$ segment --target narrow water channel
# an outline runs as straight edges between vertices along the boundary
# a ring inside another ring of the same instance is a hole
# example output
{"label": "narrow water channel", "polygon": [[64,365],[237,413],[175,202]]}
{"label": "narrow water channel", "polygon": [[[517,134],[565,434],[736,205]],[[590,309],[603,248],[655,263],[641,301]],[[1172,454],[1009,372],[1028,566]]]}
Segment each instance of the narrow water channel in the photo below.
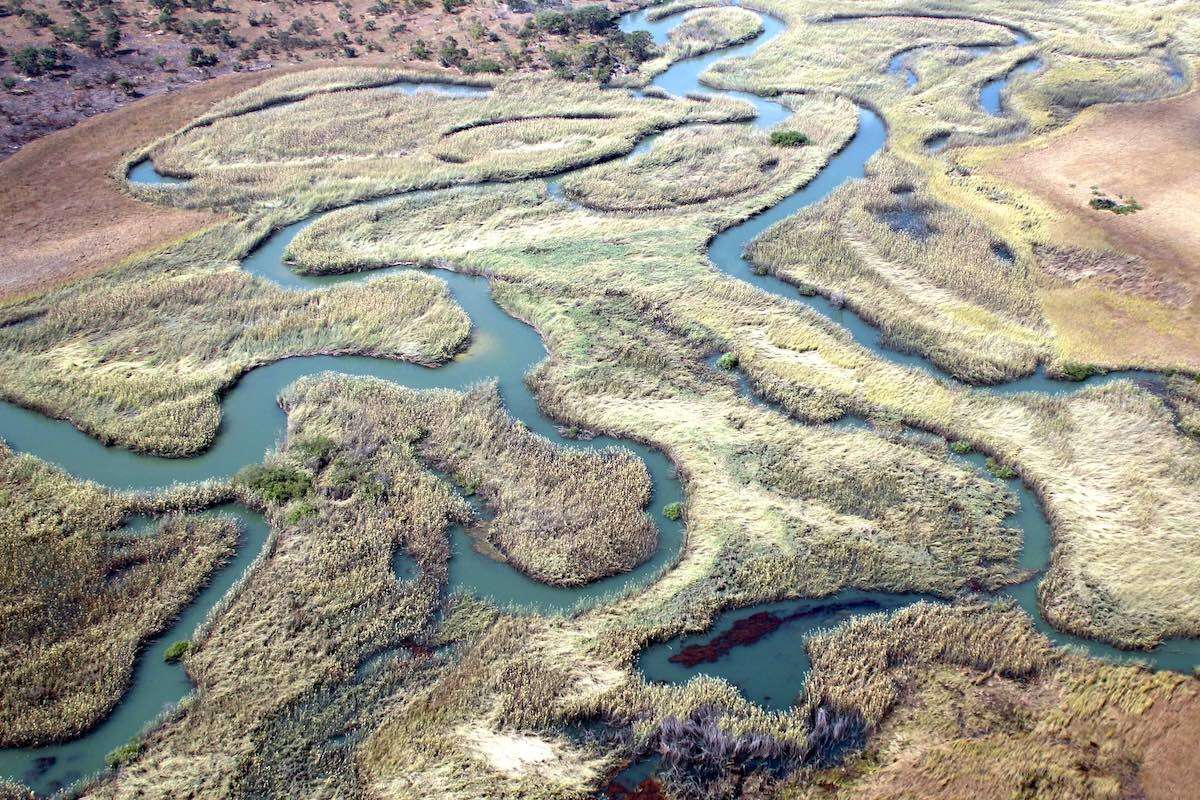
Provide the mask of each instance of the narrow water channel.
{"label": "narrow water channel", "polygon": [[[0,402],[0,434],[16,450],[32,453],[79,477],[122,490],[155,490],[177,483],[228,477],[274,448],[282,436],[285,419],[275,402],[281,390],[299,378],[326,371],[391,380],[413,388],[463,388],[493,378],[511,415],[561,446],[594,448],[620,445],[645,460],[654,484],[650,511],[659,526],[660,545],[651,559],[631,572],[572,590],[542,585],[477,552],[461,530],[455,529],[449,590],[464,590],[543,613],[560,613],[644,584],[678,558],[684,535],[682,525],[664,520],[662,509],[682,496],[670,462],[660,453],[640,444],[603,437],[584,442],[562,438],[552,421],[541,414],[522,376],[546,355],[537,332],[502,312],[491,299],[486,279],[444,271],[438,273],[473,322],[473,339],[467,352],[435,369],[384,359],[321,356],[286,359],[248,372],[222,397],[222,426],[212,447],[191,459],[162,459],[101,445],[69,424]],[[131,688],[110,716],[89,734],[58,746],[0,751],[0,773],[45,794],[102,768],[104,754],[127,741],[191,688],[181,668],[163,663],[162,653],[171,642],[186,638],[256,555],[267,534],[261,517],[237,507],[219,510],[238,516],[245,534],[236,556],[169,630],[139,655]],[[769,646],[793,659],[803,654],[802,639],[820,621],[904,605],[916,596],[853,592],[822,600],[797,601],[765,609],[744,609],[721,616],[709,638],[737,620],[761,611],[788,618],[755,645],[728,650],[733,658],[699,662],[684,675],[668,657],[679,642],[664,643],[644,654],[641,666],[653,680],[681,680],[699,671],[728,675],[748,696],[774,708],[790,704],[804,677],[804,663],[783,674],[769,668],[747,669],[746,664],[779,661],[756,647]],[[708,251],[715,267],[772,294],[810,306],[849,330],[858,342],[882,357],[952,381],[922,357],[886,350],[877,331],[851,311],[835,308],[822,297],[805,297],[783,281],[753,274],[742,254],[746,244],[772,224],[825,197],[845,181],[861,177],[868,158],[886,145],[886,128],[877,113],[859,105],[859,128],[850,142],[810,184],[767,211],[713,238]],[[299,277],[282,262],[282,252],[298,232],[324,215],[318,214],[277,231],[241,262],[246,271],[298,292],[339,283],[377,280],[406,267],[326,277]],[[717,60],[749,55],[772,40],[784,27],[781,21],[764,15],[764,33],[748,43],[674,64],[652,84],[674,94],[716,92],[702,85],[699,75]],[[1016,484],[1023,508],[1011,522],[1026,531],[1025,559],[1029,566],[1044,567],[1049,547],[1048,526],[1030,493]],[[1031,581],[1011,593],[1054,640],[1079,644],[1109,658],[1122,656],[1110,648],[1052,632],[1038,615]],[[781,104],[743,92],[720,92],[752,103],[758,112],[754,127],[770,127],[791,115]],[[1070,392],[1080,386],[1051,380],[1040,373],[987,391]],[[642,10],[621,17],[621,30],[649,30],[660,45],[679,17],[650,22]],[[1164,644],[1160,665],[1175,668],[1196,663],[1196,642]],[[185,183],[157,175],[148,161],[133,167],[131,181]],[[415,91],[421,88],[407,82],[395,90]],[[636,153],[652,147],[652,139],[642,142]],[[410,569],[401,558],[397,572]]]}

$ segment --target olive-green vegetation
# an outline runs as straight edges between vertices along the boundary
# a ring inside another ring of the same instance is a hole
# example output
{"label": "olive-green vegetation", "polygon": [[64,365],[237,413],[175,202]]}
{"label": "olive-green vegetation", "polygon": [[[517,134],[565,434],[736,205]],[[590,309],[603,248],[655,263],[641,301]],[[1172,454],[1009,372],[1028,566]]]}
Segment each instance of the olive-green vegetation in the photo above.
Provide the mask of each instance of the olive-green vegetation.
{"label": "olive-green vegetation", "polygon": [[[753,38],[764,29],[759,15],[743,8],[731,7],[714,7],[695,10],[684,14],[679,23],[668,32],[666,44],[662,47],[659,55],[642,63],[637,71],[618,76],[613,81],[614,85],[631,86],[644,86],[656,75],[668,68],[674,62],[738,44]],[[674,4],[672,8],[679,8],[683,4]]]}
{"label": "olive-green vegetation", "polygon": [[129,682],[140,644],[165,628],[215,570],[231,555],[239,534],[235,524],[224,519],[173,514],[162,517],[152,533],[138,535],[120,529],[125,517],[146,510],[161,511],[207,505],[219,497],[220,488],[188,490],[158,499],[117,495],[91,484],[77,482],[41,461],[1,448],[0,453],[0,719],[0,746],[26,745],[75,736],[90,728],[114,706]]}

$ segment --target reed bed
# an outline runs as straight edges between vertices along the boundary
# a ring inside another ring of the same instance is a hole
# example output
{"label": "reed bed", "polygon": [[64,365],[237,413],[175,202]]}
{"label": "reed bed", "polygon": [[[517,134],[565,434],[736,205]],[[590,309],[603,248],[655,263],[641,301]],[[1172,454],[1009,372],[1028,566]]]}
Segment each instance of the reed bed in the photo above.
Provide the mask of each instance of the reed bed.
{"label": "reed bed", "polygon": [[6,499],[0,517],[0,621],[0,745],[7,747],[35,745],[80,735],[92,727],[116,705],[131,679],[135,656],[144,642],[165,628],[233,551],[238,537],[237,525],[228,520],[171,514],[180,507],[164,501],[157,510],[164,513],[152,534],[129,535],[119,527],[126,517],[141,510],[134,498],[114,494],[92,484],[78,482],[37,459],[0,449],[0,493]]}
{"label": "reed bed", "polygon": [[[621,450],[573,451],[556,446],[507,416],[494,384],[481,385],[465,393],[446,391],[420,393],[384,382],[357,382],[350,379],[327,377],[318,382],[308,380],[291,389],[284,401],[290,408],[302,407],[305,417],[333,425],[336,420],[371,418],[374,426],[407,432],[414,442],[413,456],[443,472],[463,492],[477,494],[494,514],[489,520],[477,520],[478,535],[493,547],[493,552],[537,580],[561,586],[576,586],[631,569],[651,555],[657,543],[654,526],[642,510],[649,503],[650,481],[645,466],[635,457]],[[369,458],[360,458],[357,463],[346,456],[327,467],[317,485],[336,494],[338,482],[369,468]]]}
{"label": "reed bed", "polygon": [[299,293],[284,291],[213,257],[214,238],[202,236],[139,266],[87,285],[67,287],[41,299],[47,312],[25,324],[1,330],[0,393],[8,400],[63,418],[102,440],[143,451],[178,456],[199,452],[212,441],[220,420],[219,395],[248,369],[289,356],[331,353],[356,353],[431,363],[442,361],[459,349],[467,339],[470,323],[439,280],[421,274],[405,274],[362,285]]}
{"label": "reed bed", "polygon": [[756,266],[783,279],[839,299],[881,328],[894,346],[924,354],[952,375],[978,383],[994,383],[1027,374],[1048,356],[1052,339],[1042,316],[1030,264],[1018,258],[982,224],[954,208],[941,204],[925,189],[917,188],[922,175],[890,157],[875,158],[869,180],[846,186],[827,201],[774,227],[756,242],[748,254]]}

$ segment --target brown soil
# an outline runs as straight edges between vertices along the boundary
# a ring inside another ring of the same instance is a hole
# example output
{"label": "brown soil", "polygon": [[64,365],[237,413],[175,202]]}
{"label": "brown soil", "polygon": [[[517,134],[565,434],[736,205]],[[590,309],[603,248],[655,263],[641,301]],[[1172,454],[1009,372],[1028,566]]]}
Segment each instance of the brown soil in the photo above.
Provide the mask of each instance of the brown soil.
{"label": "brown soil", "polygon": [[267,72],[230,74],[176,93],[148,98],[35,141],[0,164],[0,216],[6,223],[0,230],[0,297],[12,297],[49,284],[111,266],[132,255],[192,233],[219,219],[215,214],[158,207],[142,203],[124,193],[109,172],[124,154],[176,129],[220,99],[280,74],[280,69]]}
{"label": "brown soil", "polygon": [[[1081,341],[1090,341],[1114,357],[1197,367],[1200,361],[1200,229],[1195,215],[1200,199],[1200,91],[1152,103],[1110,106],[1091,110],[1060,133],[1016,147],[1013,154],[995,163],[989,170],[1044,199],[1057,214],[1050,231],[1054,246],[1042,254],[1043,269],[1070,286],[1066,297],[1052,296],[1047,308],[1053,322]],[[1143,208],[1138,212],[1120,215],[1088,207],[1096,192],[1113,199],[1134,198]],[[1088,318],[1081,318],[1072,309],[1087,304]],[[1121,297],[1147,302],[1143,306],[1131,305]],[[1107,301],[1095,294],[1097,289],[1110,292]]]}
{"label": "brown soil", "polygon": [[[1062,215],[1061,232],[1073,238],[1093,236],[1096,231],[1115,248],[1145,260],[1149,268],[1167,280],[1195,288],[1200,285],[1200,226],[1196,225],[1196,211],[1200,201],[1200,91],[1179,97],[1145,104],[1109,106],[1092,114],[1061,136],[1054,136],[999,163],[994,171],[1049,200]],[[1088,207],[1093,185],[1106,195],[1133,197],[1145,208],[1133,214],[1121,215]]]}

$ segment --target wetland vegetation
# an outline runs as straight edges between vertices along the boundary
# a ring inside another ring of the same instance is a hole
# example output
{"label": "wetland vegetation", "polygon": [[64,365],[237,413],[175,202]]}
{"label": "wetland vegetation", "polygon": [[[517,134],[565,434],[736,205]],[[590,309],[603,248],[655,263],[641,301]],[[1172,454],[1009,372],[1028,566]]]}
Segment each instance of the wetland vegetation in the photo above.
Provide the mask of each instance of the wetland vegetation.
{"label": "wetland vegetation", "polygon": [[[1023,219],[1020,193],[956,160],[965,146],[1046,134],[1098,99],[1139,101],[1175,90],[1143,26],[1182,53],[1196,46],[1183,11],[1116,10],[1079,0],[1060,7],[957,2],[955,14],[764,0],[751,11],[683,3],[621,18],[625,35],[645,26],[662,55],[636,74],[656,87],[639,92],[517,74],[439,92],[393,91],[428,76],[385,68],[311,70],[262,83],[113,166],[118,176],[145,159],[179,181],[128,185],[145,202],[222,213],[208,229],[92,277],[9,302],[0,309],[0,450],[4,696],[3,775],[46,794],[75,779],[81,796],[583,798],[653,771],[650,789],[672,797],[1124,796],[1168,797],[1189,779],[1178,754],[1195,750],[1200,660],[1200,450],[1195,373],[1121,373],[1169,363],[1081,359],[1045,308],[1052,283]],[[171,670],[168,689],[147,695],[148,670]],[[980,88],[997,79],[998,115],[980,105]],[[946,132],[947,150],[931,154],[923,142]],[[1013,69],[1038,58],[1041,80]]]}

